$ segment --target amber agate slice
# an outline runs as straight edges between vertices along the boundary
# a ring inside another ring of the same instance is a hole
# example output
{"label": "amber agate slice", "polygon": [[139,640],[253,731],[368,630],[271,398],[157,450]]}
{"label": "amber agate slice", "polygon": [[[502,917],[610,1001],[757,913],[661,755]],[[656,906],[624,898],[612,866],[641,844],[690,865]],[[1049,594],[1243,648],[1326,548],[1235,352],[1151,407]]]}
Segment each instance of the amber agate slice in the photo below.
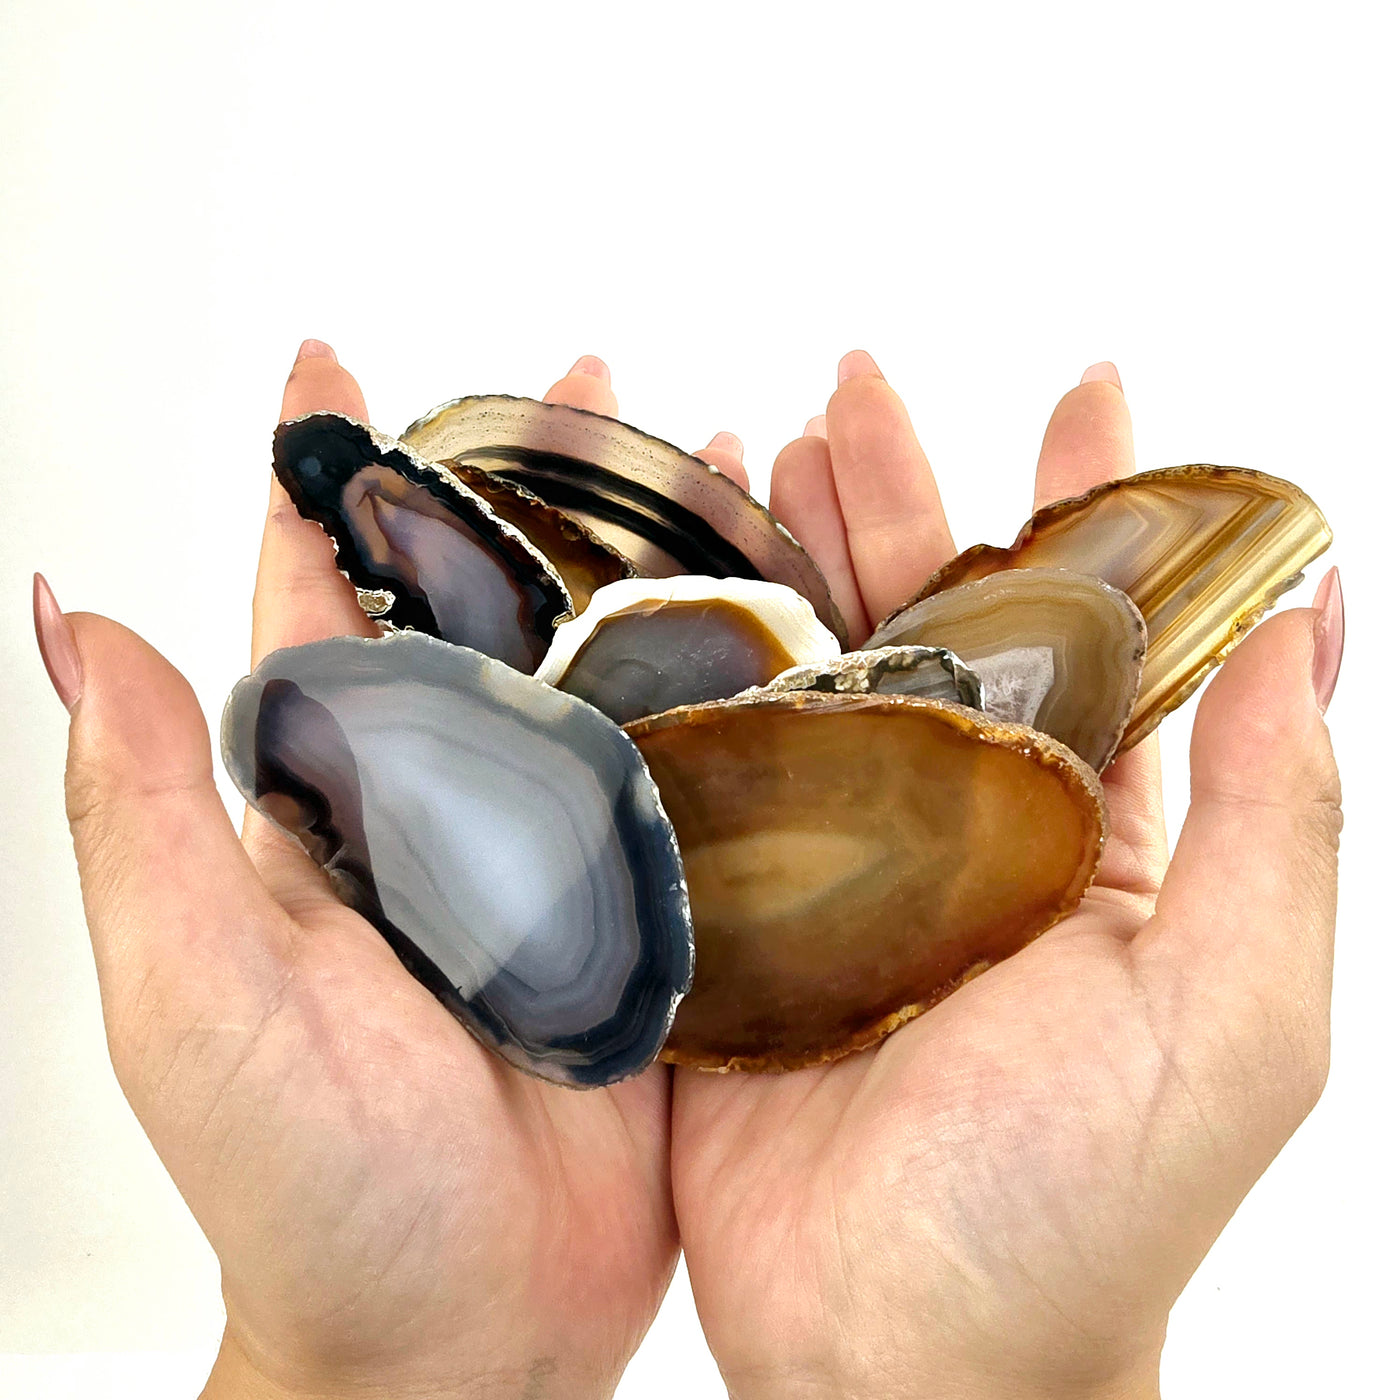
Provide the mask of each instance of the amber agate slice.
{"label": "amber agate slice", "polygon": [[715,1069],[780,1070],[820,1063],[869,1045],[945,997],[969,977],[1018,950],[1072,910],[1096,871],[1103,835],[1102,793],[1094,773],[1068,750],[1035,730],[995,723],[962,707],[914,698],[794,692],[679,709],[629,725],[679,838],[696,930],[696,973],[661,1057],[674,1063]]}
{"label": "amber agate slice", "polygon": [[580,697],[620,724],[679,706],[730,697],[802,662],[833,659],[841,649],[838,640],[817,618],[808,600],[783,585],[736,578],[718,579],[687,576],[664,579],[628,579],[599,589],[585,613],[560,627],[535,678]]}
{"label": "amber agate slice", "polygon": [[575,614],[583,613],[597,588],[635,574],[633,566],[606,543],[563,512],[547,504],[525,488],[466,463],[443,463],[476,495],[483,498],[496,515],[519,530],[555,568],[567,587]]}
{"label": "amber agate slice", "polygon": [[1129,595],[1146,621],[1148,647],[1138,699],[1119,748],[1127,749],[1151,732],[1167,713],[1181,704],[1283,592],[1300,582],[1302,569],[1328,547],[1332,534],[1320,511],[1305,493],[1287,481],[1246,469],[1206,465],[1191,465],[1146,472],[1098,486],[1081,497],[1056,502],[1037,511],[1008,549],[976,545],[942,567],[917,595],[920,599],[1005,569],[1055,567],[1096,575]]}
{"label": "amber agate slice", "polygon": [[691,975],[692,946],[681,860],[670,825],[634,744],[594,709],[470,649],[405,632],[382,640],[340,637],[276,651],[235,687],[224,714],[221,746],[229,772],[248,801],[298,840],[329,875],[340,897],[375,926],[407,967],[475,1037],[517,1068],[554,1083],[581,1088],[611,1083],[641,1071],[657,1055]]}
{"label": "amber agate slice", "polygon": [[1098,578],[1059,569],[1009,569],[926,597],[887,619],[870,638],[869,647],[909,644],[948,647],[979,676],[983,688],[982,709],[995,718],[1028,724],[1065,744],[1098,771],[1113,757],[1135,705],[1146,647],[1146,628],[1140,612],[1125,594]]}
{"label": "amber agate slice", "polygon": [[446,403],[412,424],[402,437],[420,456],[469,464],[521,485],[552,506],[565,512],[628,559],[640,574],[661,577],[682,574],[760,579],[787,585],[807,598],[824,624],[845,643],[846,629],[819,568],[792,536],[759,502],[713,467],[670,444],[610,418],[567,406],[508,396],[469,396]]}
{"label": "amber agate slice", "polygon": [[516,528],[504,522],[445,467],[419,458],[401,444],[352,419],[331,413],[318,413],[279,424],[274,437],[274,471],[300,513],[321,525],[336,543],[338,565],[362,593],[381,595],[380,616],[395,628],[412,630],[472,648],[523,671],[532,672],[546,653],[557,620],[570,614],[570,597],[556,571]]}

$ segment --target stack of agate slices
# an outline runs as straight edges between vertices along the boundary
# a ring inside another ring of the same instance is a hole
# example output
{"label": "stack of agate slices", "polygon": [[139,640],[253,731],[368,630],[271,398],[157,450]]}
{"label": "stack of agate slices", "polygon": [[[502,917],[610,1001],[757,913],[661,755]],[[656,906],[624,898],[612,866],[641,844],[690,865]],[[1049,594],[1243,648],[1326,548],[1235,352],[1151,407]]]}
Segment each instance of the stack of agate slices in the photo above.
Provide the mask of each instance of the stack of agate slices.
{"label": "stack of agate slices", "polygon": [[453,400],[391,439],[352,419],[321,412],[279,426],[273,467],[301,513],[322,526],[383,637],[329,639],[272,653],[232,691],[223,722],[223,757],[243,794],[323,864],[340,896],[375,925],[411,972],[485,1045],[528,1074],[573,1087],[610,1084],[661,1060],[703,1068],[773,1072],[821,1063],[873,1044],[1068,915],[1094,878],[1106,830],[1099,771],[1179,705],[1331,539],[1322,514],[1296,486],[1254,471],[1198,464],[1142,473],[1038,510],[1009,549],[976,546],[953,559],[855,651],[816,563],[762,505],[711,466],[634,428],[581,410],[501,395]]}

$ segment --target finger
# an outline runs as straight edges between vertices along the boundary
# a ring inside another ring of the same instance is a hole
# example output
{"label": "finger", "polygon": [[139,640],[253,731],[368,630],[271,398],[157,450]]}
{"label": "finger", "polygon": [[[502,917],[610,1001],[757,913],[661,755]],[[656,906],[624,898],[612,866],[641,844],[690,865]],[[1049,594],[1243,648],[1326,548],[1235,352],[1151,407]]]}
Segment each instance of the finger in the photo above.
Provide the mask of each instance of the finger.
{"label": "finger", "polygon": [[866,352],[853,351],[841,360],[838,388],[827,405],[826,424],[833,474],[852,561],[867,617],[875,623],[910,599],[933,572],[955,552],[932,470],[918,443],[905,407]]}
{"label": "finger", "polygon": [[1036,509],[1050,502],[1079,495],[1099,483],[1132,474],[1135,468],[1131,420],[1117,370],[1110,362],[1102,362],[1086,370],[1080,384],[1065,395],[1056,406],[1046,430],[1037,467],[1034,504]]}
{"label": "finger", "polygon": [[[301,517],[286,492],[273,477],[253,600],[252,659],[254,667],[272,650],[336,635],[377,636],[377,629],[360,608],[354,588],[336,567],[334,546],[320,526]],[[367,422],[367,408],[357,383],[322,342],[308,341],[303,344],[285,387],[281,412],[282,421],[314,412],[333,411]]]}
{"label": "finger", "polygon": [[546,403],[563,404],[611,417],[617,417],[619,408],[618,401],[612,389],[609,367],[597,356],[585,355],[574,364],[564,378],[556,382],[543,396]]}
{"label": "finger", "polygon": [[1319,1090],[1325,1067],[1336,893],[1337,847],[1341,823],[1339,778],[1319,701],[1329,696],[1341,659],[1341,598],[1333,573],[1319,592],[1319,608],[1293,610],[1264,622],[1233,652],[1201,700],[1191,741],[1192,801],[1153,919],[1134,943],[1135,957],[1184,1021],[1199,1022],[1207,1036],[1264,1032],[1271,1040],[1270,1074],[1300,1075],[1307,1091]]}
{"label": "finger", "polygon": [[109,620],[83,613],[64,617],[36,594],[36,624],[46,656],[67,650],[66,676],[78,678],[70,728],[66,797],[114,1062],[129,1093],[147,1056],[174,1053],[191,1028],[212,1019],[217,1030],[240,1033],[257,1025],[282,984],[293,933],[290,922],[263,888],[228,819],[213,779],[208,733],[196,698],[183,677],[139,637]]}
{"label": "finger", "polygon": [[870,625],[856,580],[827,443],[818,436],[803,436],[783,448],[773,465],[770,493],[771,511],[806,549],[824,574],[835,602],[847,625],[851,646],[857,645],[869,635]]}
{"label": "finger", "polygon": [[[1036,470],[1035,509],[1055,500],[1077,496],[1102,482],[1130,475],[1135,468],[1131,420],[1116,366],[1106,361],[1088,367],[1079,385],[1065,394],[1056,406],[1045,433]],[[1151,738],[1119,757],[1102,775],[1109,805],[1111,834],[1096,885],[1150,901],[1155,896],[1166,868],[1168,849],[1161,791],[1160,750]]]}
{"label": "finger", "polygon": [[696,452],[695,456],[715,467],[744,490],[749,491],[749,479],[747,471],[743,464],[743,444],[736,435],[726,432],[720,432],[715,435],[707,445]]}

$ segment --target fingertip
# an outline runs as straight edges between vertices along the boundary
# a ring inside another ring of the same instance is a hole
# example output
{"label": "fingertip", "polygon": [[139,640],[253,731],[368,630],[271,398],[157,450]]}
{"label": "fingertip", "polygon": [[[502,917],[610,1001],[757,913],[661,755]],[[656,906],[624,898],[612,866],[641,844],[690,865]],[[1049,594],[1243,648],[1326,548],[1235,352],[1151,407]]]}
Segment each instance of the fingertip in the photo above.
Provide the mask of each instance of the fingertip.
{"label": "fingertip", "polygon": [[845,354],[838,363],[837,377],[838,387],[853,378],[864,376],[872,376],[883,379],[883,374],[871,355],[864,350],[856,349]]}
{"label": "fingertip", "polygon": [[327,359],[334,363],[338,363],[338,359],[332,347],[325,342],[315,339],[305,339],[298,350],[294,363],[298,363],[303,360],[316,358]]}
{"label": "fingertip", "polygon": [[804,428],[803,436],[824,439],[828,437],[825,413],[810,418]]}
{"label": "fingertip", "polygon": [[1117,369],[1113,362],[1105,360],[1091,365],[1084,371],[1080,381],[1081,385],[1098,382],[1108,383],[1122,392],[1121,378]]}
{"label": "fingertip", "polygon": [[[334,412],[362,421],[368,421],[368,411],[363,394],[355,378],[341,366],[330,347],[319,341],[305,341],[293,364],[284,390],[280,420],[285,421],[318,412]],[[308,353],[307,346],[317,347],[316,351]]]}

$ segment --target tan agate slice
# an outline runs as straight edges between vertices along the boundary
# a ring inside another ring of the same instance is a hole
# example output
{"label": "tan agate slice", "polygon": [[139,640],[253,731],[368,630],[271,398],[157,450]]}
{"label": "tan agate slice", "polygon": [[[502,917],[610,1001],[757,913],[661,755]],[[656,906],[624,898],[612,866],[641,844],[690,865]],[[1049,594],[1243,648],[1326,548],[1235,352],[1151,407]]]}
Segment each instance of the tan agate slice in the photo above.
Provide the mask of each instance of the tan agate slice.
{"label": "tan agate slice", "polygon": [[982,709],[994,718],[1027,724],[1064,743],[1096,770],[1102,770],[1116,751],[1137,699],[1147,641],[1144,620],[1130,598],[1101,579],[1060,569],[1009,569],[923,598],[885,621],[865,645],[870,648],[904,644],[947,647],[982,680]]}
{"label": "tan agate slice", "polygon": [[1289,482],[1252,470],[1200,464],[1156,470],[1098,486],[1081,497],[1055,502],[1036,512],[1009,549],[976,545],[942,567],[917,595],[920,599],[1008,568],[1057,567],[1096,575],[1130,595],[1147,625],[1148,649],[1137,703],[1119,748],[1131,748],[1186,699],[1281,594],[1301,581],[1301,570],[1328,547],[1332,534],[1320,511],[1305,493]]}
{"label": "tan agate slice", "polygon": [[1026,727],[999,724],[960,706],[910,697],[792,692],[748,697],[680,709],[625,726],[644,756],[680,842],[695,927],[697,972],[661,1058],[673,1063],[713,1069],[784,1070],[829,1061],[874,1043],[992,964],[1011,955],[1072,910],[1097,870],[1104,825],[1101,789],[1093,772],[1065,747]]}
{"label": "tan agate slice", "polygon": [[632,565],[596,535],[563,512],[545,503],[526,488],[465,462],[446,461],[439,464],[452,471],[474,494],[484,499],[494,514],[517,528],[556,569],[569,592],[575,616],[583,612],[597,589],[636,573]]}

